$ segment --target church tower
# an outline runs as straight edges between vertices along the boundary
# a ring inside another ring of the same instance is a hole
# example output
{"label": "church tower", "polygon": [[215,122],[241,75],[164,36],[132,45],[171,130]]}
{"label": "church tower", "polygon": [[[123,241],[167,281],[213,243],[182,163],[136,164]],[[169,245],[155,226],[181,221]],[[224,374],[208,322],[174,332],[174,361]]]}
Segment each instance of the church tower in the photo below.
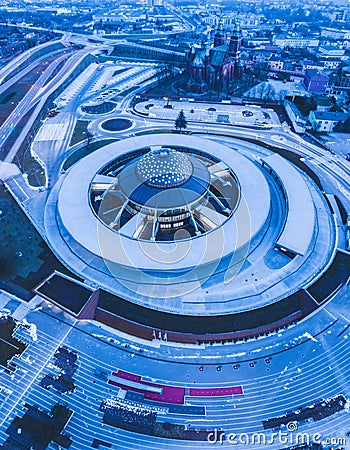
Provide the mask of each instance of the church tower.
{"label": "church tower", "polygon": [[225,44],[226,42],[226,36],[223,25],[223,19],[224,18],[220,17],[215,33],[214,38],[214,47],[217,47]]}
{"label": "church tower", "polygon": [[229,44],[229,53],[234,63],[234,78],[241,78],[242,74],[242,69],[240,63],[241,50],[242,36],[240,25],[238,18],[237,18],[232,32],[230,37]]}

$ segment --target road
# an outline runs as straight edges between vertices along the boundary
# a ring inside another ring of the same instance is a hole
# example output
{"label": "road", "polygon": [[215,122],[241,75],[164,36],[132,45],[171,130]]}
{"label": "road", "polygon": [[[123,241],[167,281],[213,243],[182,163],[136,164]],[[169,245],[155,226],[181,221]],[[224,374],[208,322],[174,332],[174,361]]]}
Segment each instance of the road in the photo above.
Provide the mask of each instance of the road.
{"label": "road", "polygon": [[[70,51],[70,49],[62,48],[62,49],[52,52],[41,57],[36,59],[35,61],[31,63],[19,72],[14,75],[9,79],[7,81],[0,85],[0,95],[8,89],[35,68],[42,63],[42,62],[47,60],[49,56],[53,58],[57,54],[57,58],[61,53],[65,53],[69,51]],[[3,79],[6,78],[5,76]]]}
{"label": "road", "polygon": [[68,57],[64,55],[59,57],[41,74],[36,82],[31,87],[9,116],[5,121],[2,126],[0,130],[0,147],[1,149],[4,143],[8,138],[11,134],[13,130],[18,124],[24,115],[36,104],[39,99],[38,93],[45,85],[59,65],[62,62]]}
{"label": "road", "polygon": [[[4,67],[0,71],[0,85],[2,84],[4,79],[10,75],[14,71],[22,64],[24,63],[31,57],[38,53],[39,54],[42,50],[46,48],[54,45],[60,42],[64,45],[68,45],[67,44],[66,40],[62,38],[62,39],[54,41],[50,41],[39,46],[30,49],[19,55],[13,59]],[[43,60],[48,57],[45,55],[41,58],[37,58],[36,61]]]}
{"label": "road", "polygon": [[[68,77],[75,68],[89,52],[85,49],[68,56],[64,55],[53,62],[40,77],[37,83],[34,85],[8,118],[0,130],[0,151],[5,162],[12,162],[23,140],[30,130],[36,116],[38,115],[48,96],[58,88]],[[34,114],[33,120],[29,120],[22,130],[20,135],[5,158],[3,154],[3,145],[9,137],[14,129],[18,124],[23,116],[33,107],[39,103],[40,101],[40,107]],[[68,57],[68,60],[58,73],[46,84],[58,66]]]}

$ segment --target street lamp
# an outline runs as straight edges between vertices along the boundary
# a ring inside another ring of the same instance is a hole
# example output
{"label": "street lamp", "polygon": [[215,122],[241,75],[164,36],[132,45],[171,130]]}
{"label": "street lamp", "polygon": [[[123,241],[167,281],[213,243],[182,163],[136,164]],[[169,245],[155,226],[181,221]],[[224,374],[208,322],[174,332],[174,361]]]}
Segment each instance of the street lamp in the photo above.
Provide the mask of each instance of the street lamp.
{"label": "street lamp", "polygon": [[164,107],[164,108],[168,108],[169,106],[170,98],[168,97],[163,97],[163,100],[167,102],[165,106]]}

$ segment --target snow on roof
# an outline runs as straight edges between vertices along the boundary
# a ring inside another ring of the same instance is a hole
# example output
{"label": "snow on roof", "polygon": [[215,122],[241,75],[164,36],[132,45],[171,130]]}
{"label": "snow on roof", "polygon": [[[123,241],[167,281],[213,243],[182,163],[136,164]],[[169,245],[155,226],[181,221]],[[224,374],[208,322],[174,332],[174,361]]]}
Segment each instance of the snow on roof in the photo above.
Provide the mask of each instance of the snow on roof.
{"label": "snow on roof", "polygon": [[283,184],[287,201],[288,208],[287,215],[283,230],[276,242],[277,245],[302,256],[306,253],[313,238],[315,219],[315,211],[313,201],[307,185],[299,171],[278,154],[276,153],[263,159],[263,160],[279,177]]}
{"label": "snow on roof", "polygon": [[315,110],[317,111],[314,111],[315,118],[319,120],[339,121],[345,121],[350,115],[347,113],[337,112],[321,111]]}

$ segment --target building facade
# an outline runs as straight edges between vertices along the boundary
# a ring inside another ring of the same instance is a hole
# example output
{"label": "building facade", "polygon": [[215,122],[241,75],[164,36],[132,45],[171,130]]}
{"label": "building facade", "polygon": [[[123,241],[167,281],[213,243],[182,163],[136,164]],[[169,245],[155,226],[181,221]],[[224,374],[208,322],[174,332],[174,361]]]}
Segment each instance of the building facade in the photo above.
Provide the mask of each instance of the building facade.
{"label": "building facade", "polygon": [[242,69],[240,61],[241,57],[241,50],[242,34],[239,22],[237,20],[229,38],[224,29],[222,20],[220,20],[214,36],[214,41],[212,45],[206,43],[196,44],[191,47],[187,56],[187,65],[188,79],[186,88],[188,92],[200,94],[210,90],[223,91],[228,87],[230,82],[234,79],[240,79],[242,75]]}
{"label": "building facade", "polygon": [[299,48],[318,47],[319,45],[319,39],[310,37],[311,38],[307,38],[300,36],[274,36],[272,41],[274,45],[276,45],[281,48],[284,48],[288,47],[293,48]]}
{"label": "building facade", "polygon": [[335,112],[321,111],[315,110],[317,111],[311,111],[309,115],[309,121],[314,129],[320,132],[332,132],[335,126],[340,122],[344,122],[348,119],[349,115],[345,113]]}
{"label": "building facade", "polygon": [[326,91],[328,84],[329,80],[328,76],[324,75],[317,70],[315,69],[310,69],[306,70],[304,78],[303,83],[308,92],[315,93],[324,94]]}

